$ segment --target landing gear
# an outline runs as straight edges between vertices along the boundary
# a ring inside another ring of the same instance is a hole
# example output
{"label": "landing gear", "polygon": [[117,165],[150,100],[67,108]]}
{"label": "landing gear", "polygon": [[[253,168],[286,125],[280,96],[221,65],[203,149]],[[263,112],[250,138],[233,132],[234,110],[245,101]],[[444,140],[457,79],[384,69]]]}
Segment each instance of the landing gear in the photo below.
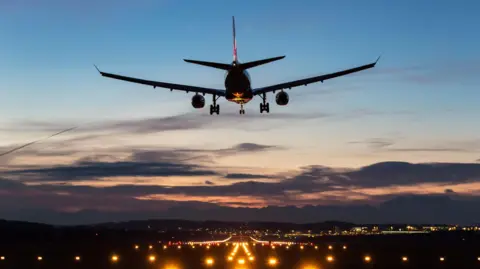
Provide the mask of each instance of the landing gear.
{"label": "landing gear", "polygon": [[266,113],[269,113],[269,104],[270,103],[266,102],[266,93],[263,93],[262,96],[263,101],[260,105],[260,113],[263,113],[263,111],[266,111]]}
{"label": "landing gear", "polygon": [[241,108],[239,112],[239,114],[245,114],[245,110],[243,108],[243,104],[241,104]]}
{"label": "landing gear", "polygon": [[215,113],[218,115],[220,111],[220,107],[216,102],[218,99],[219,98],[215,96],[217,95],[213,95],[213,103],[214,104],[210,105],[210,115],[211,115]]}

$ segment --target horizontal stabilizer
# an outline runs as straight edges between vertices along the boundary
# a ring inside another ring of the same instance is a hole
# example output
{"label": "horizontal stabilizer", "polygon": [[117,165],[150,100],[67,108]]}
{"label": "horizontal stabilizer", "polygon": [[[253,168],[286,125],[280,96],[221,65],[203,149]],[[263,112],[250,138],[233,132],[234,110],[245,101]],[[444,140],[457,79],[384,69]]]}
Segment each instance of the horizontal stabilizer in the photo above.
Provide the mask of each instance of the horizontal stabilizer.
{"label": "horizontal stabilizer", "polygon": [[268,63],[279,60],[285,58],[285,56],[281,56],[277,57],[270,58],[254,61],[253,61],[240,64],[240,68],[245,69],[253,68],[254,67]]}
{"label": "horizontal stabilizer", "polygon": [[225,70],[230,70],[232,66],[229,64],[220,63],[201,61],[184,59],[185,62],[201,65],[214,68]]}

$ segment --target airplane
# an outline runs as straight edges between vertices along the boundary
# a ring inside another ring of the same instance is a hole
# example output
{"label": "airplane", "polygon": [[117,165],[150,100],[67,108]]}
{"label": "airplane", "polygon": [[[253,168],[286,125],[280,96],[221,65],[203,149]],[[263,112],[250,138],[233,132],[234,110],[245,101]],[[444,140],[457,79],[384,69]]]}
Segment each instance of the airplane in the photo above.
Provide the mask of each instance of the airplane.
{"label": "airplane", "polygon": [[210,108],[210,115],[220,113],[220,106],[216,103],[220,97],[224,97],[228,101],[236,103],[240,105],[240,114],[245,114],[244,105],[246,104],[256,96],[260,96],[263,101],[260,105],[260,113],[270,113],[269,104],[267,101],[266,93],[279,91],[275,98],[277,105],[284,106],[288,104],[289,100],[289,95],[284,90],[299,86],[306,86],[311,83],[322,82],[326,80],[369,69],[374,67],[380,58],[379,56],[376,61],[365,65],[332,73],[278,84],[259,88],[252,88],[250,74],[246,71],[248,69],[262,65],[285,58],[285,56],[276,57],[242,63],[238,59],[235,26],[235,17],[232,15],[233,45],[233,60],[231,64],[203,61],[184,59],[185,62],[225,70],[225,90],[162,82],[124,76],[100,71],[96,64],[95,67],[100,74],[105,77],[136,83],[157,87],[170,89],[171,91],[176,90],[195,93],[191,101],[192,106],[196,109],[202,109],[205,105],[205,94],[210,94],[213,98]]}

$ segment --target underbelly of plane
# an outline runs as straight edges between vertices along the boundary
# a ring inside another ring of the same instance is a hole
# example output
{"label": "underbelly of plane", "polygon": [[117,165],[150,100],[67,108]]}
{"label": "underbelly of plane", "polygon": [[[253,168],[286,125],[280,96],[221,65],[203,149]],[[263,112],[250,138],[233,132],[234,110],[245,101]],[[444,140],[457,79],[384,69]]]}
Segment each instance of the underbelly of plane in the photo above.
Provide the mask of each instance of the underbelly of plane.
{"label": "underbelly of plane", "polygon": [[231,102],[234,102],[238,104],[245,104],[249,102],[253,97],[252,91],[250,90],[237,90],[227,89],[226,94],[226,99]]}

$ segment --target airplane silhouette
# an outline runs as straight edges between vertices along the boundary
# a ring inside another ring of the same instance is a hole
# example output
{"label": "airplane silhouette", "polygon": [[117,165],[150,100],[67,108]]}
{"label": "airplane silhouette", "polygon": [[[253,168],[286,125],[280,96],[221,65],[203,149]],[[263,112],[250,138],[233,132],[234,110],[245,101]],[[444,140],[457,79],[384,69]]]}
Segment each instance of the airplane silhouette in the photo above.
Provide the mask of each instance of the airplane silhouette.
{"label": "airplane silhouette", "polygon": [[283,106],[287,105],[289,101],[289,97],[287,93],[282,90],[287,89],[291,89],[292,87],[303,86],[314,83],[342,76],[374,67],[380,58],[379,56],[375,62],[357,67],[336,72],[274,85],[260,88],[252,88],[250,78],[247,69],[282,59],[286,56],[281,56],[243,63],[238,62],[235,27],[235,20],[232,16],[233,44],[233,60],[231,64],[201,61],[184,59],[185,62],[226,70],[225,83],[225,90],[177,84],[147,80],[103,72],[99,70],[96,65],[95,67],[102,76],[141,84],[170,89],[171,91],[177,90],[195,93],[191,101],[192,106],[197,109],[202,109],[205,105],[205,101],[204,94],[210,94],[213,98],[213,104],[210,105],[210,115],[220,113],[220,106],[216,103],[219,97],[223,97],[228,101],[240,104],[240,114],[245,114],[243,106],[256,96],[260,96],[263,101],[260,105],[260,113],[264,112],[269,113],[269,103],[267,102],[266,93],[279,91],[275,97],[277,105]]}

